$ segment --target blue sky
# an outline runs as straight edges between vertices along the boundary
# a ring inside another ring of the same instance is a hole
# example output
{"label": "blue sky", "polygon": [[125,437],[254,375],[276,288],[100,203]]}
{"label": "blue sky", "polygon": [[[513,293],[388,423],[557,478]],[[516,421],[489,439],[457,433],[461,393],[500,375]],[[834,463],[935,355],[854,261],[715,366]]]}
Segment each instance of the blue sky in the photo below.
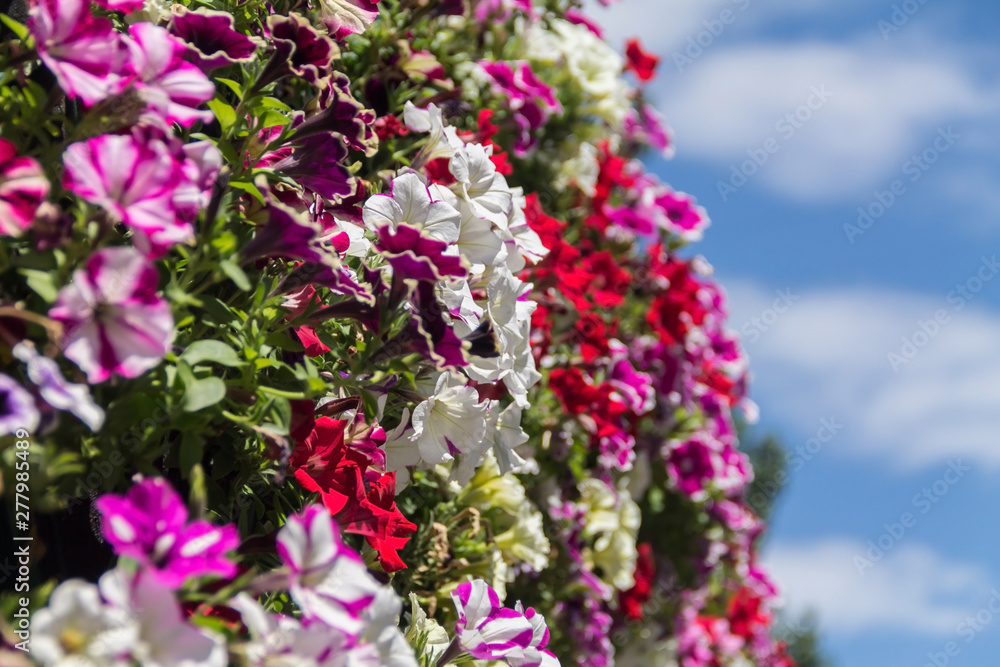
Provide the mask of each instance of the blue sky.
{"label": "blue sky", "polygon": [[[677,155],[672,161],[652,160],[649,166],[676,188],[695,195],[713,219],[705,240],[694,248],[711,262],[729,295],[732,327],[744,330],[754,376],[753,395],[762,410],[759,431],[779,434],[788,448],[804,451],[775,516],[764,554],[792,610],[817,610],[826,649],[839,667],[995,665],[1000,646],[1000,615],[987,610],[994,590],[1000,591],[1000,276],[991,258],[1000,256],[1000,41],[1000,2],[968,0],[623,0],[610,8],[590,7],[614,43],[636,35],[663,60],[650,94],[676,133]],[[719,189],[755,154],[763,164],[734,191]],[[858,225],[859,207],[874,214],[863,234],[844,226]],[[867,567],[868,540],[890,547]],[[791,305],[769,313],[780,290],[791,294]],[[836,434],[820,430],[822,419],[836,421]]]}

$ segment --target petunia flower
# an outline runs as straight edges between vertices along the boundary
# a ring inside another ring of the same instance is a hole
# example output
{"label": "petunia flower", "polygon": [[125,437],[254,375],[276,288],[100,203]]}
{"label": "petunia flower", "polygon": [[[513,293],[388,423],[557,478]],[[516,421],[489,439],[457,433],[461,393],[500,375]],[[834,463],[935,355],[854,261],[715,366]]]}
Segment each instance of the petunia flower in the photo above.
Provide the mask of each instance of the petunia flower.
{"label": "petunia flower", "polygon": [[430,466],[450,460],[457,455],[474,455],[481,449],[486,435],[486,424],[485,417],[487,404],[480,401],[476,390],[466,385],[464,379],[453,373],[445,372],[438,379],[434,394],[416,406],[413,413],[413,432],[409,438],[419,451],[421,459]]}
{"label": "petunia flower", "polygon": [[38,208],[48,197],[50,185],[41,166],[34,158],[16,155],[16,146],[0,137],[0,234],[4,235],[17,236],[30,227],[35,218]]}
{"label": "petunia flower", "polygon": [[484,60],[478,64],[489,78],[493,88],[506,102],[513,115],[518,130],[514,140],[514,153],[522,157],[532,150],[537,142],[537,135],[553,113],[560,113],[562,108],[555,95],[555,90],[538,79],[527,61],[506,62],[496,62]]}
{"label": "petunia flower", "polygon": [[659,58],[653,54],[646,52],[642,47],[637,37],[626,41],[626,71],[630,71],[636,74],[640,81],[647,82],[654,78],[656,68],[659,63]]}
{"label": "petunia flower", "polygon": [[71,98],[78,98],[87,106],[121,92],[127,82],[122,73],[126,52],[125,46],[109,18],[91,16],[89,0],[34,0],[27,26],[35,41],[37,51],[44,64],[54,73],[63,91]]}
{"label": "petunia flower", "polygon": [[33,396],[14,379],[4,374],[0,374],[0,435],[12,434],[21,429],[33,432],[38,426],[40,419],[40,415]]}
{"label": "petunia flower", "polygon": [[318,33],[309,20],[297,13],[293,12],[288,15],[272,15],[266,20],[274,51],[264,70],[261,74],[258,86],[262,86],[286,75],[291,74],[307,82],[317,84],[330,74],[333,61],[340,56],[339,47],[325,35]]}
{"label": "petunia flower", "polygon": [[162,142],[141,141],[130,135],[102,135],[86,141],[71,144],[64,153],[64,187],[87,201],[97,204],[137,233],[136,245],[155,257],[162,255],[172,245],[190,240],[194,233],[192,225],[179,218],[178,205],[184,206],[183,196],[191,184],[182,168],[167,151]]}
{"label": "petunia flower", "polygon": [[168,29],[171,34],[183,40],[187,47],[193,63],[206,73],[220,67],[252,60],[258,47],[257,40],[235,30],[233,14],[226,12],[202,8],[192,11],[181,5],[171,6],[172,16]]}
{"label": "petunia flower", "polygon": [[478,579],[460,584],[451,594],[459,619],[456,625],[456,645],[467,652],[474,658],[481,660],[501,660],[514,667],[558,667],[559,661],[544,648],[548,641],[548,632],[542,617],[529,608],[525,613],[519,603],[517,610],[502,607],[497,592],[482,580]]}
{"label": "petunia flower", "polygon": [[25,342],[21,342],[14,346],[12,352],[14,357],[26,364],[28,377],[37,388],[41,398],[53,408],[70,412],[75,415],[94,432],[100,429],[104,421],[105,413],[94,401],[86,385],[67,382],[55,361],[38,353],[36,349]]}
{"label": "petunia flower", "polygon": [[459,237],[461,216],[457,210],[446,202],[434,198],[430,191],[417,174],[410,172],[397,177],[392,181],[389,195],[374,195],[365,202],[363,215],[365,224],[370,230],[380,232],[385,228],[395,231],[401,224],[420,231],[423,236],[449,244],[456,242]]}
{"label": "petunia flower", "polygon": [[49,316],[65,325],[64,356],[76,363],[86,374],[90,384],[103,382],[116,374],[126,378],[133,378],[156,366],[169,350],[175,334],[174,323],[169,304],[156,294],[157,271],[135,248],[115,247],[101,250],[91,255],[84,267],[73,274],[73,281],[60,291]]}
{"label": "petunia flower", "polygon": [[131,67],[136,75],[132,84],[152,111],[167,124],[177,123],[184,127],[189,127],[199,121],[207,123],[213,120],[214,114],[208,110],[197,110],[198,106],[212,98],[216,88],[203,72],[188,60],[188,50],[184,42],[172,35],[165,29],[150,23],[135,23],[129,27],[130,40],[128,40]]}
{"label": "petunia flower", "polygon": [[130,621],[137,626],[138,636],[130,643],[126,654],[136,663],[147,667],[172,665],[178,667],[226,667],[228,660],[227,643],[221,635],[188,622],[172,588],[145,569],[135,574],[116,568],[105,573],[98,582],[100,593],[110,606],[125,612]]}
{"label": "petunia flower", "polygon": [[292,515],[277,534],[277,549],[289,572],[288,589],[292,598],[302,611],[305,618],[318,620],[351,636],[356,636],[364,627],[362,615],[375,598],[379,589],[377,582],[372,578],[360,557],[341,542],[335,525],[326,509],[320,505],[310,505],[300,514]]}
{"label": "petunia flower", "polygon": [[134,559],[144,566],[143,572],[148,573],[169,588],[178,588],[191,578],[208,575],[231,577],[237,572],[236,565],[225,556],[239,545],[239,538],[234,526],[217,527],[202,519],[188,523],[188,510],[183,501],[166,480],[159,478],[148,478],[134,485],[125,496],[106,494],[96,501],[96,506],[102,517],[102,533],[118,555]]}
{"label": "petunia flower", "polygon": [[51,594],[47,606],[34,613],[31,620],[31,654],[43,667],[60,667],[65,665],[108,666],[120,667],[129,663],[125,658],[139,636],[139,626],[125,609],[106,604],[97,586],[79,579],[69,579],[59,584]]}
{"label": "petunia flower", "polygon": [[339,41],[343,39],[348,35],[362,32],[368,29],[378,15],[378,0],[320,0],[321,18],[332,36]]}

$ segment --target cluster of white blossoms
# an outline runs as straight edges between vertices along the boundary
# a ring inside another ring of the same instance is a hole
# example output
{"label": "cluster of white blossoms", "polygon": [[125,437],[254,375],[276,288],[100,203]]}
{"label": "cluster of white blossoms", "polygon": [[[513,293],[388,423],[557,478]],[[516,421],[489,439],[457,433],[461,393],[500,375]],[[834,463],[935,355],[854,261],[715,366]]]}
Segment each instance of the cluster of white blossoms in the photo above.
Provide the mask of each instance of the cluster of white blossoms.
{"label": "cluster of white blossoms", "polygon": [[[400,485],[406,482],[408,467],[428,468],[452,461],[451,478],[461,484],[468,482],[491,450],[502,473],[531,471],[533,466],[523,446],[528,438],[520,426],[522,411],[529,407],[528,390],[540,380],[529,345],[531,316],[537,304],[526,297],[532,288],[514,274],[547,254],[537,234],[529,227],[524,213],[525,199],[521,188],[511,188],[491,159],[492,147],[463,141],[453,127],[445,125],[440,109],[431,104],[425,111],[407,103],[403,119],[412,131],[429,133],[428,142],[414,163],[414,168],[435,160],[446,159],[453,182],[447,186],[431,182],[414,169],[402,170],[392,181],[391,196],[373,196],[365,203],[362,217],[370,230],[412,228],[425,237],[447,245],[440,256],[460,261],[465,276],[442,275],[435,285],[435,295],[442,308],[442,316],[460,340],[483,339],[485,349],[467,349],[461,369],[440,370],[431,393],[414,408],[411,421],[406,413],[399,427],[390,433],[386,448],[389,468],[398,472]],[[481,398],[474,384],[500,383],[513,400],[505,408],[499,400]]]}
{"label": "cluster of white blossoms", "polygon": [[606,120],[613,131],[619,131],[633,105],[630,98],[630,88],[621,76],[625,63],[623,57],[587,27],[561,19],[554,19],[547,24],[535,23],[523,38],[525,57],[540,71],[563,73],[570,81],[550,81],[561,90],[567,87],[582,96],[580,111],[585,114],[592,114]]}

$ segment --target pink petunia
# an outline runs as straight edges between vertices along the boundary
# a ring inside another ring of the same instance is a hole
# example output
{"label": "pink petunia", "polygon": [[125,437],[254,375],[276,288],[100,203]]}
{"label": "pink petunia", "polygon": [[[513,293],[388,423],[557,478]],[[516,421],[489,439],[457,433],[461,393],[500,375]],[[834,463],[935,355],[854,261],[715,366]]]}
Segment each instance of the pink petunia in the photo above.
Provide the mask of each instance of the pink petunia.
{"label": "pink petunia", "polygon": [[239,537],[234,526],[217,527],[204,520],[198,520],[188,523],[188,512],[181,498],[165,479],[151,478],[142,481],[132,487],[125,496],[106,494],[97,500],[96,506],[102,517],[102,533],[118,555],[134,559],[143,565],[160,583],[171,588],[178,588],[191,578],[208,575],[231,577],[237,572],[237,566],[225,556],[239,545]]}
{"label": "pink petunia", "polygon": [[78,365],[87,375],[88,382],[92,384],[103,382],[116,374],[126,378],[133,378],[158,365],[169,349],[175,335],[173,318],[168,303],[156,294],[157,272],[145,257],[132,247],[114,247],[101,250],[91,255],[84,267],[73,274],[73,280],[60,291],[49,316],[65,325],[64,355]]}
{"label": "pink petunia", "polygon": [[17,156],[15,145],[0,138],[0,234],[14,236],[19,235],[30,227],[35,218],[38,207],[45,201],[49,193],[50,185],[39,163],[31,157]]}
{"label": "pink petunia", "polygon": [[307,619],[318,620],[349,635],[357,635],[364,626],[362,615],[378,595],[379,587],[356,552],[342,543],[337,528],[328,511],[323,505],[310,505],[301,514],[291,516],[277,535],[277,549],[289,572],[288,591]]}
{"label": "pink petunia", "polygon": [[214,118],[212,111],[196,109],[199,105],[211,99],[215,92],[215,86],[200,69],[189,61],[188,50],[184,42],[172,35],[166,30],[150,23],[137,23],[130,27],[128,44],[132,69],[136,77],[132,84],[153,112],[159,115],[167,124],[176,123],[188,128],[198,121],[206,123]]}
{"label": "pink petunia", "polygon": [[193,226],[179,217],[179,206],[190,216],[190,181],[183,165],[178,163],[160,141],[141,141],[130,135],[104,135],[86,141],[70,145],[64,154],[64,187],[87,201],[100,206],[137,233],[135,244],[153,256],[161,256],[170,246],[193,239]]}
{"label": "pink petunia", "polygon": [[126,54],[125,46],[109,19],[92,17],[88,0],[37,0],[33,4],[27,26],[35,41],[38,53],[44,64],[55,74],[60,86],[68,97],[81,99],[87,106],[121,92],[127,82],[121,74]]}
{"label": "pink petunia", "polygon": [[351,34],[365,32],[378,16],[378,0],[320,0],[321,16],[330,33],[335,39],[340,40]]}
{"label": "pink petunia", "polygon": [[460,584],[451,594],[459,618],[456,626],[457,644],[474,658],[481,660],[502,660],[515,667],[558,667],[559,662],[545,647],[550,637],[543,618],[530,608],[525,612],[519,603],[516,610],[503,607],[495,590],[480,579]]}

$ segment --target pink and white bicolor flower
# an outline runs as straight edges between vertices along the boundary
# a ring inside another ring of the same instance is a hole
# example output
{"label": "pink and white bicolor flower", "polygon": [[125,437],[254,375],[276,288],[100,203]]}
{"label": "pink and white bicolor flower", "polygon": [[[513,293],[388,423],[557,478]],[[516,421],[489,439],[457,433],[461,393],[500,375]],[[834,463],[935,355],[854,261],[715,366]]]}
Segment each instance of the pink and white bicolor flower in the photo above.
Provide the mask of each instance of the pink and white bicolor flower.
{"label": "pink and white bicolor flower", "polygon": [[133,486],[125,496],[106,494],[97,500],[96,506],[102,517],[102,533],[118,555],[134,559],[144,566],[144,570],[168,588],[177,588],[193,577],[212,575],[227,577],[234,576],[238,568],[225,555],[240,545],[236,528],[230,525],[219,527],[201,519],[188,523],[188,512],[183,501],[166,480],[159,478],[148,478]]}
{"label": "pink and white bicolor flower", "polygon": [[503,607],[495,590],[480,579],[458,585],[451,595],[459,616],[456,626],[457,644],[477,660],[502,660],[515,667],[558,667],[559,661],[549,652],[543,649],[548,642],[548,632],[542,617],[529,608],[528,612]]}
{"label": "pink and white bicolor flower", "polygon": [[211,111],[196,109],[199,105],[211,99],[215,92],[215,87],[202,70],[190,62],[186,44],[172,35],[165,29],[150,23],[137,23],[130,26],[128,44],[132,68],[137,76],[132,84],[153,111],[169,124],[176,123],[188,128],[197,121],[210,122],[214,116]]}
{"label": "pink and white bicolor flower", "polygon": [[120,75],[125,58],[125,47],[109,18],[93,18],[88,0],[38,0],[32,3],[28,27],[35,41],[37,51],[44,64],[54,73],[63,91],[71,98],[78,98],[88,106],[120,92],[128,81]]}
{"label": "pink and white bicolor flower", "polygon": [[0,235],[18,236],[32,225],[38,208],[47,198],[50,190],[50,185],[40,164],[31,157],[17,155],[16,147],[6,140],[0,139]]}
{"label": "pink and white bicolor flower", "polygon": [[160,256],[172,245],[190,240],[194,234],[192,225],[178,218],[178,204],[184,209],[190,182],[182,167],[167,150],[163,142],[141,141],[131,135],[102,135],[83,142],[71,144],[64,153],[64,187],[87,201],[98,205],[136,232],[135,244],[155,258]]}
{"label": "pink and white bicolor flower", "polygon": [[364,628],[363,614],[378,594],[380,586],[370,574],[358,554],[341,542],[337,529],[327,509],[321,505],[310,505],[301,514],[291,516],[276,536],[278,553],[289,569],[288,590],[307,620],[318,620],[350,636],[357,636]]}
{"label": "pink and white bicolor flower", "polygon": [[133,378],[158,365],[169,349],[175,335],[173,318],[168,303],[156,294],[157,270],[135,249],[126,246],[102,249],[91,256],[84,267],[73,274],[73,281],[61,290],[48,316],[65,325],[64,355],[79,366],[87,375],[90,384],[102,383],[115,374],[128,378]]}

